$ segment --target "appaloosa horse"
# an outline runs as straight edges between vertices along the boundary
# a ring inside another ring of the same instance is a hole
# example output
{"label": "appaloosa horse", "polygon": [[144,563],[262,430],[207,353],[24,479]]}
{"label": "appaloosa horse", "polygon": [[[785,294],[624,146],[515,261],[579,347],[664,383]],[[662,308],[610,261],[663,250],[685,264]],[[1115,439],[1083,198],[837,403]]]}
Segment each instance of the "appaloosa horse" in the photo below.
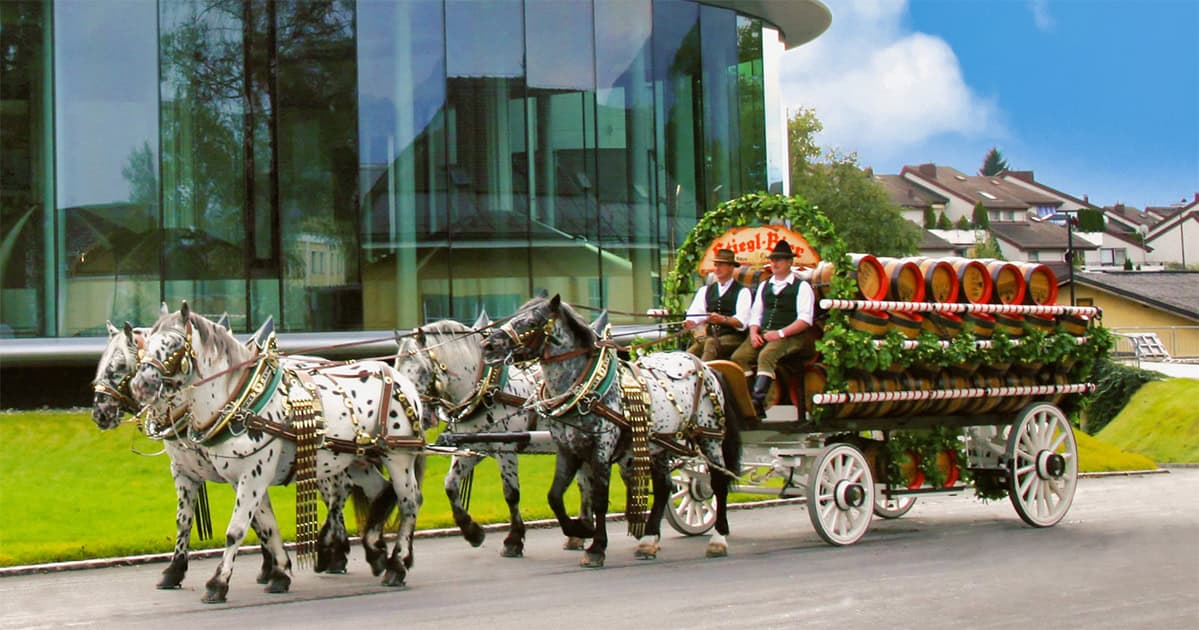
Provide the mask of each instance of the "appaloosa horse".
{"label": "appaloosa horse", "polygon": [[[193,313],[185,302],[181,310],[161,318],[151,331],[130,388],[139,404],[150,405],[170,418],[170,408],[187,408],[190,414],[180,429],[192,443],[204,448],[223,479],[235,486],[236,504],[226,532],[226,546],[220,564],[206,586],[205,602],[225,602],[237,549],[245,535],[251,516],[265,518],[262,508],[268,486],[296,479],[297,487],[315,485],[325,497],[342,492],[347,471],[356,464],[368,466],[380,459],[387,468],[400,510],[399,538],[386,566],[384,585],[401,586],[412,563],[412,537],[421,501],[419,452],[424,443],[420,430],[421,404],[413,384],[384,362],[370,361],[296,369],[281,364],[269,344],[264,351],[244,347],[226,330]],[[281,545],[271,550],[276,557],[271,578],[286,577],[288,566]]]}
{"label": "appaloosa horse", "polygon": [[[740,418],[722,377],[688,354],[680,352],[649,354],[630,364],[618,360],[613,344],[600,341],[595,331],[556,295],[552,299],[534,298],[521,307],[504,325],[488,334],[482,348],[488,364],[540,361],[544,381],[536,405],[540,413],[558,420],[548,425],[557,446],[557,467],[548,499],[565,535],[594,538],[581,564],[586,567],[603,567],[607,542],[605,526],[611,466],[619,462],[629,490],[630,531],[640,538],[635,556],[645,559],[655,558],[660,549],[660,521],[669,500],[671,458],[698,453],[707,459],[712,469],[712,485],[717,501],[717,522],[706,553],[711,557],[727,555],[727,497],[731,479],[725,472],[739,470],[740,444],[738,429]],[[563,509],[563,493],[581,467],[589,467],[594,520],[571,519]],[[644,514],[645,475],[652,482],[653,504],[647,518]]]}
{"label": "appaloosa horse", "polygon": [[[478,329],[488,324],[484,313],[472,328],[453,320],[438,321],[415,329],[412,334],[399,340],[395,366],[416,384],[428,407],[433,407],[446,423],[445,432],[454,434],[459,442],[477,451],[485,451],[497,461],[500,470],[503,493],[510,515],[510,527],[501,551],[503,557],[522,557],[526,529],[519,509],[520,497],[518,455],[515,443],[472,445],[466,437],[479,433],[519,433],[537,429],[538,415],[527,403],[535,396],[539,382],[539,370],[487,365],[483,359]],[[444,489],[451,505],[454,519],[466,540],[473,546],[482,545],[486,533],[472,518],[464,504],[461,487],[483,457],[479,455],[455,455],[444,481]],[[583,547],[581,539],[568,539],[563,548],[576,549]],[[583,491],[581,512],[589,514],[588,493]],[[580,474],[580,488],[586,487]]]}
{"label": "appaloosa horse", "polygon": [[[201,505],[203,485],[207,480],[224,482],[204,448],[192,445],[172,423],[157,428],[153,418],[147,418],[145,430],[148,437],[161,441],[168,457],[177,497],[176,525],[177,535],[172,558],[156,587],[163,589],[179,588],[188,568],[188,551],[196,507]],[[127,321],[121,330],[107,321],[109,339],[99,363],[94,381],[93,420],[102,431],[120,425],[122,413],[135,414],[141,411],[131,395],[130,383],[149,328],[134,328]],[[346,497],[343,492],[340,496],[326,497],[327,516],[317,541],[316,572],[341,573],[346,572],[349,537],[344,525],[343,512]],[[343,488],[352,483],[359,513],[366,514],[370,504],[391,486],[376,470],[353,468]],[[261,584],[269,584],[274,563],[269,536],[279,534],[273,516],[266,527],[260,527],[256,518],[251,525],[262,542],[263,566],[256,580]],[[369,543],[380,539],[383,523],[381,519],[363,524],[361,516],[359,522],[368,554],[368,560],[377,574],[382,571],[382,557]],[[269,321],[246,343],[257,343],[266,337]],[[289,364],[302,365],[313,362],[313,358],[285,358]],[[267,495],[264,499],[264,511],[273,514]],[[281,583],[272,588],[282,589]]]}

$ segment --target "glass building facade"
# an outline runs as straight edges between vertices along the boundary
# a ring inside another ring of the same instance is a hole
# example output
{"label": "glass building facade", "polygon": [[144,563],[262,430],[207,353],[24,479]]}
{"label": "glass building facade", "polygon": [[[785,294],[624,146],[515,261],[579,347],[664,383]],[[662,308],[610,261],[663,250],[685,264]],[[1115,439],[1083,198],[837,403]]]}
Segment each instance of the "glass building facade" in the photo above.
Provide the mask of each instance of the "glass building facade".
{"label": "glass building facade", "polygon": [[176,308],[182,298],[206,315],[229,314],[235,331],[248,331],[270,314],[282,332],[342,332],[403,329],[446,317],[471,322],[481,309],[504,316],[541,288],[574,303],[637,313],[656,306],[675,249],[705,210],[748,191],[785,191],[785,129],[775,75],[783,46],[774,24],[722,5],[675,0],[6,0],[0,3],[0,239],[0,338],[102,337],[106,320],[151,324],[162,300]]}

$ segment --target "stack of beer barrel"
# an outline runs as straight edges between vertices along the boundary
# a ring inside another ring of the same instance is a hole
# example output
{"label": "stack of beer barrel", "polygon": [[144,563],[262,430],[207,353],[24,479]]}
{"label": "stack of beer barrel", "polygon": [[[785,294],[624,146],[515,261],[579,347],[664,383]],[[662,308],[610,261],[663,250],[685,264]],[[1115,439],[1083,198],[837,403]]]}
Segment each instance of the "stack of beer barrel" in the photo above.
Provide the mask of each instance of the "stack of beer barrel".
{"label": "stack of beer barrel", "polygon": [[[967,330],[980,340],[990,340],[996,331],[1002,331],[1012,340],[1021,339],[1029,326],[1047,332],[1060,330],[1075,335],[1083,335],[1090,320],[1079,315],[1028,313],[1023,315],[1004,311],[955,313],[901,308],[897,303],[919,303],[1050,306],[1056,303],[1058,286],[1054,271],[1039,263],[957,258],[881,258],[866,254],[850,255],[858,300],[885,302],[892,310],[854,309],[847,314],[850,327],[881,339],[892,329],[913,340],[926,331],[947,343]],[[991,390],[995,388],[1066,384],[1069,365],[1048,366],[1037,363],[903,367],[897,363],[876,372],[847,368],[847,393],[902,392],[942,390]],[[834,418],[956,415],[1015,412],[1033,400],[1031,396],[978,396],[926,399],[898,395],[893,399],[864,402],[847,402],[828,407]],[[825,390],[825,369],[818,362],[805,369],[804,388],[808,398]],[[823,263],[807,275],[819,297],[828,289],[833,266]]]}

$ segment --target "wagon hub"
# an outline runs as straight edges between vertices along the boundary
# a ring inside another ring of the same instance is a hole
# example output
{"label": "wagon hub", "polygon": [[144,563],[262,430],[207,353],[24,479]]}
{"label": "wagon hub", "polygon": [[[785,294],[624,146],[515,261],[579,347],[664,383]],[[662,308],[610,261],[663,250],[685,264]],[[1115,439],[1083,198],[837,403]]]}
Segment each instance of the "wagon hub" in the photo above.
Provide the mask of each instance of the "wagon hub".
{"label": "wagon hub", "polygon": [[710,500],[714,495],[709,476],[705,474],[697,474],[691,476],[688,482],[688,491],[694,501],[703,502]]}
{"label": "wagon hub", "polygon": [[866,496],[866,492],[861,484],[844,481],[840,481],[836,486],[834,494],[837,507],[841,510],[847,510],[853,508],[860,508],[865,502]]}
{"label": "wagon hub", "polygon": [[1061,454],[1046,450],[1039,452],[1037,459],[1037,473],[1040,478],[1045,479],[1057,479],[1062,477],[1065,472],[1066,466],[1065,458]]}

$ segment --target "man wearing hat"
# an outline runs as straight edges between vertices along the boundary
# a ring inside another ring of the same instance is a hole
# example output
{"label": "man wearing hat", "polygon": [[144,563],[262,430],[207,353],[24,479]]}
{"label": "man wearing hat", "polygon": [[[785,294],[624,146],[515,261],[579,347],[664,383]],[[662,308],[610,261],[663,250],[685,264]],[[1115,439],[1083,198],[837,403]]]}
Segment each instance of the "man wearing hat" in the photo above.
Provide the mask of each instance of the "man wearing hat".
{"label": "man wearing hat", "polygon": [[759,284],[749,317],[749,335],[733,354],[732,359],[750,374],[750,366],[757,360],[757,376],[753,384],[752,395],[755,408],[760,416],[764,414],[765,398],[775,377],[775,369],[780,359],[792,353],[805,353],[810,356],[814,351],[814,342],[809,334],[805,334],[812,324],[814,312],[814,291],[809,283],[799,278],[792,270],[794,254],[789,243],[780,240],[769,256],[772,275],[770,279]]}
{"label": "man wearing hat", "polygon": [[746,323],[749,317],[752,299],[749,290],[733,278],[734,270],[740,265],[731,249],[718,249],[714,257],[716,281],[699,289],[687,311],[684,328],[694,331],[694,339],[688,351],[705,361],[728,358],[746,339]]}

